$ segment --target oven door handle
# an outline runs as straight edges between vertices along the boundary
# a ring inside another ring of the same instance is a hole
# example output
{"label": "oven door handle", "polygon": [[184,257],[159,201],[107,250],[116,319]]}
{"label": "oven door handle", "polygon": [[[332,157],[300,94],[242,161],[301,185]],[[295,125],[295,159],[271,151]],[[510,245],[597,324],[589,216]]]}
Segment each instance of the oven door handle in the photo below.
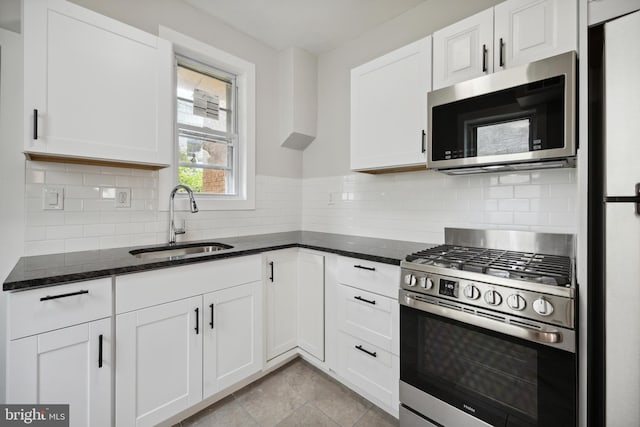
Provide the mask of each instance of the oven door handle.
{"label": "oven door handle", "polygon": [[554,328],[552,329],[538,330],[508,323],[444,307],[414,298],[411,294],[401,291],[399,300],[400,304],[409,307],[472,325],[526,340],[567,350],[571,352],[575,352],[575,347],[570,340],[563,340],[563,332]]}

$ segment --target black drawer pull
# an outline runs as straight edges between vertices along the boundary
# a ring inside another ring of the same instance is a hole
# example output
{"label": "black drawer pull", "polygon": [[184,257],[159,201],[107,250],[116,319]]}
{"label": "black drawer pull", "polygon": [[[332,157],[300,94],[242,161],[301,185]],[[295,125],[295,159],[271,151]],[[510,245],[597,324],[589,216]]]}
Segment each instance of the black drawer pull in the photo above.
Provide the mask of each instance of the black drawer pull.
{"label": "black drawer pull", "polygon": [[363,298],[360,296],[355,296],[354,299],[374,305],[376,304],[376,301],[374,300],[370,300]]}
{"label": "black drawer pull", "polygon": [[274,263],[272,260],[270,263],[269,261],[270,271],[270,275],[269,279],[272,283],[274,280]]}
{"label": "black drawer pull", "polygon": [[195,330],[196,334],[199,334],[199,308],[195,308],[196,321],[195,324]]}
{"label": "black drawer pull", "polygon": [[33,125],[33,139],[36,140],[38,139],[38,111],[39,110],[35,109],[33,111],[34,116]]}
{"label": "black drawer pull", "polygon": [[211,329],[214,329],[214,304],[210,304],[209,306],[211,311],[210,325]]}
{"label": "black drawer pull", "polygon": [[99,348],[98,363],[98,367],[101,368],[103,367],[103,336],[101,333],[99,336]]}
{"label": "black drawer pull", "polygon": [[40,298],[40,301],[44,301],[67,297],[80,295],[83,294],[87,294],[90,292],[87,290],[80,290],[80,291],[57,295],[50,296],[50,295]]}
{"label": "black drawer pull", "polygon": [[363,348],[362,345],[356,345],[355,348],[373,357],[377,357],[377,352],[371,352]]}
{"label": "black drawer pull", "polygon": [[500,37],[499,44],[499,63],[500,67],[504,67],[505,66],[504,55],[504,50],[505,44],[502,37],[501,39]]}
{"label": "black drawer pull", "polygon": [[364,269],[365,270],[372,271],[376,271],[376,268],[374,267],[370,267],[359,265],[354,265],[354,268]]}

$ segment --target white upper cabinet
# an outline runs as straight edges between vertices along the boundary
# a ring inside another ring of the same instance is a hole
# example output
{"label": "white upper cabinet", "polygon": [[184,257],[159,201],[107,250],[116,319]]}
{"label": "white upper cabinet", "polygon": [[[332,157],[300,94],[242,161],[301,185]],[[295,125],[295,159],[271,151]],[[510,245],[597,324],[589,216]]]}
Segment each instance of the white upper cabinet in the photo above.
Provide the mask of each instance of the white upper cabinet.
{"label": "white upper cabinet", "polygon": [[493,9],[488,9],[461,21],[433,33],[433,89],[437,89],[493,72]]}
{"label": "white upper cabinet", "polygon": [[568,51],[577,49],[577,2],[573,0],[508,0],[484,11],[437,31],[433,35],[433,89],[437,89],[480,76],[512,67],[525,64]]}
{"label": "white upper cabinet", "polygon": [[350,166],[352,170],[361,171],[410,169],[425,166],[425,140],[423,134],[427,127],[426,94],[431,88],[431,37],[429,36],[355,68],[351,70],[351,153]]}
{"label": "white upper cabinet", "polygon": [[91,11],[62,0],[31,0],[24,3],[24,66],[25,152],[30,155],[82,158],[106,161],[160,166],[170,164],[173,122],[172,93],[173,57],[171,44],[157,37]]}
{"label": "white upper cabinet", "polygon": [[495,17],[494,56],[495,70],[507,68],[525,64],[568,51],[577,49],[577,4],[575,0],[511,0],[494,6]]}

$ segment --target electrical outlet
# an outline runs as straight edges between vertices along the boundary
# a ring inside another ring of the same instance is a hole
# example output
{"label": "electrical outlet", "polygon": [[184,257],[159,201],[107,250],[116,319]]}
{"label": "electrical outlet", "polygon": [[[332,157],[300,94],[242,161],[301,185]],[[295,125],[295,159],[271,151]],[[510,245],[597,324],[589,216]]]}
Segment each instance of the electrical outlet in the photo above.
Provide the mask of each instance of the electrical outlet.
{"label": "electrical outlet", "polygon": [[131,208],[131,188],[115,188],[115,208]]}
{"label": "electrical outlet", "polygon": [[64,187],[44,187],[43,190],[43,210],[64,210]]}

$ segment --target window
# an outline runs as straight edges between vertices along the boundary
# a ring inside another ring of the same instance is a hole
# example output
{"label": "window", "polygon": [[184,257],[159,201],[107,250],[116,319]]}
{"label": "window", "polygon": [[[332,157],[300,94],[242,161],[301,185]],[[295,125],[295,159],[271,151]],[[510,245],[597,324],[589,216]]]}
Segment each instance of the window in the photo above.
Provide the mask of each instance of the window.
{"label": "window", "polygon": [[176,79],[177,85],[177,129],[178,183],[188,185],[194,192],[201,193],[231,195],[237,194],[236,184],[238,180],[237,173],[238,143],[236,103],[236,76],[177,55]]}
{"label": "window", "polygon": [[[196,190],[199,210],[242,210],[255,208],[255,125],[256,113],[255,90],[255,65],[241,58],[166,27],[160,26],[159,37],[171,43],[175,56],[170,55],[175,60],[162,65],[173,67],[175,80],[167,83],[168,107],[175,115],[173,149],[175,156],[171,166],[159,171],[159,185],[161,209],[168,209],[168,194],[180,180]],[[188,198],[181,191],[175,198],[175,210],[189,210]]]}

